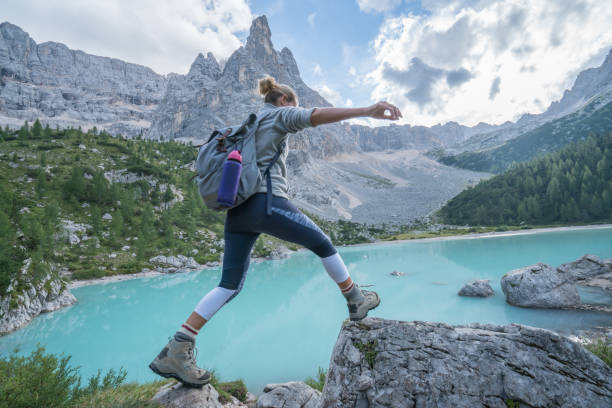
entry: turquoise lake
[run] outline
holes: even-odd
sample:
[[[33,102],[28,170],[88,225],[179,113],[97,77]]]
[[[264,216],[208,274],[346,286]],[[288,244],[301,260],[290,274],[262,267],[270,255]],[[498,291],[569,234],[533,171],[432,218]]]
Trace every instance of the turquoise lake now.
[[[467,324],[473,322],[504,324],[519,323],[568,333],[572,330],[612,324],[612,316],[601,313],[517,308],[507,304],[500,286],[500,277],[510,270],[539,262],[557,265],[577,259],[587,252],[602,257],[612,257],[612,228],[543,232],[521,235],[400,242],[338,248],[353,278],[363,286],[369,285],[381,295],[381,304],[370,316],[408,321],[439,321],[451,324]],[[266,383],[300,380],[316,374],[318,366],[326,369],[342,322],[348,315],[343,297],[314,254],[302,250],[288,259],[252,263],[242,293],[218,313],[201,331],[197,342],[199,366],[214,370],[222,380],[243,379],[252,393],[259,394]],[[71,354],[71,364],[81,366],[81,372],[86,378],[100,369],[125,367],[128,372],[128,379],[141,382],[156,379],[148,365],[206,292],[216,286],[220,278],[220,268],[191,273],[170,275],[83,287],[71,290],[79,301],[74,306],[37,317],[31,324],[0,339],[0,354],[4,355],[17,347],[26,355],[40,342],[49,352]],[[456,294],[463,285],[472,279],[490,279],[495,295],[488,298],[464,298]],[[611,300],[592,290],[580,290],[583,300],[610,304]],[[404,276],[396,277],[389,275],[394,271],[404,272]]]

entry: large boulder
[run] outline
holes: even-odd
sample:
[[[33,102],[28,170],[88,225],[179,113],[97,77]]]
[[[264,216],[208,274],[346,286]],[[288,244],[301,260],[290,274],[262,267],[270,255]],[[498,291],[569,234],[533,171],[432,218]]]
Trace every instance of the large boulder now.
[[[561,272],[570,276],[577,285],[586,286],[598,287],[612,291],[612,258],[602,259],[594,255],[587,254],[577,260],[569,263],[560,265],[557,269]]]
[[[232,401],[223,402],[219,401],[219,394],[214,387],[208,384],[200,388],[192,388],[186,387],[179,383],[175,384],[167,384],[159,388],[152,400],[168,408],[247,408],[247,406],[232,396]]]
[[[537,264],[513,270],[503,276],[501,280],[501,286],[506,298],[507,302],[513,305],[525,307],[532,307],[555,308],[574,307],[581,304],[579,295],[571,277],[568,273],[559,271],[547,264],[539,263]]]
[[[289,383],[269,384],[264,388],[264,393],[259,398],[257,402],[257,408],[319,408],[321,400],[321,392],[312,388],[303,382],[287,382]]]
[[[560,265],[557,269],[561,272],[567,274],[576,280],[586,280],[602,274],[612,272],[612,265],[605,263],[607,262],[594,255],[587,254],[578,259],[578,260]]]
[[[461,296],[480,297],[484,297],[493,296],[494,292],[488,280],[475,280],[466,284],[457,294]]]
[[[359,322],[344,322],[333,352],[322,397],[322,407],[421,407],[451,407],[455,408],[490,407],[506,408],[511,403],[519,407],[612,407],[612,369],[600,359],[578,344],[551,331],[516,324],[504,325],[473,324],[466,326],[452,326],[442,323],[393,321],[374,318],[367,318]]]

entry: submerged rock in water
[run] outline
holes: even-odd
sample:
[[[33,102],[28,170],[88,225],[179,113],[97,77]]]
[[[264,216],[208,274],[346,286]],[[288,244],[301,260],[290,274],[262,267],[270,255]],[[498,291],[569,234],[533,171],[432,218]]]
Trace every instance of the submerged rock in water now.
[[[504,325],[472,324],[468,326],[452,326],[442,323],[392,321],[374,318],[367,318],[359,322],[345,322],[333,351],[320,407],[432,407],[507,407],[507,401],[514,401],[518,406],[541,407],[612,407],[612,369],[600,359],[581,346],[551,331],[516,324]]]
[[[501,280],[501,286],[503,291],[506,296],[506,301],[513,305],[525,307],[533,307],[554,308],[573,307],[581,304],[580,298],[576,288],[570,275],[564,272],[559,271],[547,264],[540,263],[514,270],[504,275]]]
[[[400,277],[400,276],[404,276],[405,274],[404,272],[394,271],[390,273],[390,275]]]
[[[278,384],[268,384],[264,389],[264,393],[259,398],[257,402],[257,408],[281,408],[285,407],[298,408],[319,408],[321,400],[321,392],[312,388],[303,382],[289,382]]]
[[[177,384],[167,384],[159,388],[152,400],[168,408],[238,408],[249,407],[233,397],[231,401],[223,402],[219,401],[219,394],[215,388],[208,383],[201,388],[188,388],[179,383]]]
[[[476,280],[468,283],[457,293],[461,296],[484,297],[493,296],[494,292],[488,280]]]

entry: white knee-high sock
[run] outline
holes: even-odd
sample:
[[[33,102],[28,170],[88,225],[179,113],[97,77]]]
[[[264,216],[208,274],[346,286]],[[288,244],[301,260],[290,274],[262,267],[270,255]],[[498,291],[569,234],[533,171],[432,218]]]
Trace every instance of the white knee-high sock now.
[[[237,290],[228,289],[221,287],[215,287],[202,298],[195,308],[195,312],[208,321],[228,300]]]
[[[338,253],[336,253],[328,257],[320,258],[326,270],[329,275],[336,283],[340,283],[346,281],[350,277],[347,269],[342,259]]]

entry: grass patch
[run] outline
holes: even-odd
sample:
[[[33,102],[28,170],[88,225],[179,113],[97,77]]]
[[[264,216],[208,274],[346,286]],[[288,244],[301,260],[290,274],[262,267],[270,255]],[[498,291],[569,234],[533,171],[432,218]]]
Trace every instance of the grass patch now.
[[[366,343],[362,343],[361,341],[357,341],[353,340],[353,345],[363,354],[366,361],[367,361],[371,368],[373,368],[378,351],[376,350],[377,344],[377,340],[371,340]]]
[[[601,338],[596,339],[591,343],[584,346],[589,351],[594,354],[607,364],[608,366],[612,367],[612,353],[610,347],[607,343],[605,338],[601,337]]]
[[[314,377],[316,378],[310,377],[308,377],[304,382],[311,387],[321,392],[322,392],[325,384],[327,373],[327,371],[320,367],[318,367],[318,371],[316,376]]]

